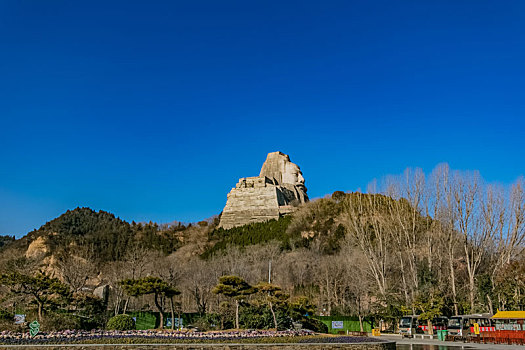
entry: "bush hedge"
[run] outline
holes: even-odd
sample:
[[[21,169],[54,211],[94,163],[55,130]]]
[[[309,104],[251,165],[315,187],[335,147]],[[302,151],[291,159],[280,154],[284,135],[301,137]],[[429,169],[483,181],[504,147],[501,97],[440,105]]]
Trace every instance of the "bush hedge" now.
[[[129,315],[124,314],[120,314],[113,317],[108,320],[106,327],[109,330],[119,330],[123,331],[128,330],[134,330],[135,328],[135,322],[133,318]]]

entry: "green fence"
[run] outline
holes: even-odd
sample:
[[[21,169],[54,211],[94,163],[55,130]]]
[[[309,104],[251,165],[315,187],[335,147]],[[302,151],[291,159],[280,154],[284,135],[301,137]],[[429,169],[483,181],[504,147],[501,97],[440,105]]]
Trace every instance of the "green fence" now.
[[[317,318],[322,322],[327,325],[329,334],[330,333],[336,334],[340,332],[353,331],[359,332],[361,330],[358,316],[319,316],[315,318]],[[372,321],[367,319],[363,319],[363,331],[367,332],[371,332],[373,326]],[[340,322],[342,322],[342,328],[334,328],[331,326],[341,326]],[[334,325],[333,322],[338,322]]]
[[[154,329],[159,325],[160,319],[160,314],[157,312],[128,312],[129,315],[136,318],[136,329],[141,330]],[[185,313],[180,315],[183,320],[183,325],[186,326],[192,323],[195,319],[199,317],[199,314],[195,313]],[[171,313],[164,313],[164,322],[171,317]],[[179,314],[175,314],[176,319]]]
[[[153,329],[156,328],[157,323],[157,319],[156,315],[150,312],[129,312],[130,316],[135,317],[136,319],[136,329],[141,330]]]

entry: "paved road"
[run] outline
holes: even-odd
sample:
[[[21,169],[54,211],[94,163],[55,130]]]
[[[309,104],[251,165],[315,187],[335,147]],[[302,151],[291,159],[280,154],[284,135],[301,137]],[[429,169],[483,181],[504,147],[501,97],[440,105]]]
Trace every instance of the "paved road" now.
[[[412,339],[406,338],[402,339],[397,336],[387,335],[383,335],[379,338],[386,340],[394,341],[399,345],[406,345],[408,350],[411,350],[410,345],[431,345],[436,347],[437,350],[439,346],[444,347],[450,347],[451,350],[461,349],[468,350],[488,349],[497,350],[525,350],[525,346],[492,344],[484,344],[466,343],[434,340]],[[82,347],[87,348],[105,346],[111,347],[118,346],[123,346],[129,349],[134,344],[71,344],[55,345],[42,345],[34,346],[34,348],[58,347],[69,348],[75,348]],[[176,344],[171,343],[169,344],[135,344],[135,345],[156,347],[154,346],[172,346]],[[4,348],[33,347],[30,345],[7,345],[9,346],[0,345],[0,349]],[[213,347],[213,344],[197,344],[202,347]],[[278,344],[267,343],[269,344],[259,344],[262,345],[271,346],[280,345]],[[414,347],[414,350],[421,348],[419,347]],[[198,345],[196,344],[183,344],[186,345]],[[288,342],[282,345],[290,345]],[[313,344],[303,344],[306,345],[315,345]],[[227,344],[231,346],[236,344]]]
[[[394,341],[400,345],[404,344],[409,345],[426,345],[443,346],[452,347],[452,349],[457,349],[457,348],[466,350],[470,349],[472,350],[477,349],[510,350],[525,350],[525,346],[515,345],[486,344],[466,343],[425,339],[419,339],[403,338],[403,339],[398,336],[382,335],[380,339],[386,339]]]

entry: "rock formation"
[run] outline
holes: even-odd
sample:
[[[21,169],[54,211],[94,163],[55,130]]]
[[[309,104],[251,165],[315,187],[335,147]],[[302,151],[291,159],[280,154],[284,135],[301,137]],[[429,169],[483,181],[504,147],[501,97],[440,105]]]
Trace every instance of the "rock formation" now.
[[[297,165],[291,162],[289,156],[279,152],[269,153],[258,177],[252,177],[240,178],[235,188],[231,189],[218,226],[226,229],[251,223],[265,221],[278,218],[293,211],[295,206],[308,201],[307,191],[302,173]]]

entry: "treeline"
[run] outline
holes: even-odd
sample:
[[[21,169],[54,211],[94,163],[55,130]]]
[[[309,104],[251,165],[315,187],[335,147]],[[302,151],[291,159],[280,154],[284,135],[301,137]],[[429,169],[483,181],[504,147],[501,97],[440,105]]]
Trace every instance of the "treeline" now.
[[[15,237],[14,236],[0,235],[0,249],[1,249],[5,246],[15,241]]]
[[[131,246],[139,245],[147,249],[160,251],[167,255],[177,249],[181,244],[176,232],[185,230],[186,226],[180,224],[171,226],[160,226],[155,223],[129,223],[105,211],[95,211],[89,208],[78,208],[68,211],[57,218],[45,224],[37,230],[32,231],[22,241],[27,245],[37,237],[44,236],[52,252],[59,254],[71,254],[99,263],[123,260]]]
[[[252,285],[269,279],[291,298],[304,297],[311,301],[317,315],[343,315],[382,320],[392,325],[404,314],[421,314],[430,319],[437,315],[449,315],[502,310],[522,310],[525,306],[525,195],[523,178],[508,186],[486,184],[476,172],[451,171],[446,165],[440,165],[430,174],[410,169],[400,176],[392,176],[372,183],[366,193],[346,193],[338,191],[327,197],[306,203],[290,216],[273,221],[226,230],[215,228],[216,221],[192,226],[159,227],[154,224],[128,224],[110,214],[81,208],[66,214],[85,218],[81,220],[68,217],[68,225],[55,222],[39,231],[58,241],[61,234],[68,238],[58,246],[69,247],[70,254],[57,255],[51,270],[76,293],[89,287],[108,285],[110,292],[105,308],[114,315],[133,310],[142,310],[155,303],[151,296],[130,297],[119,282],[125,279],[138,279],[153,275],[178,288],[182,293],[176,298],[182,312],[195,312],[204,315],[228,312],[220,305],[228,299],[213,292],[219,278],[226,275],[237,275]],[[14,257],[9,261],[0,262],[0,272],[38,270],[39,263]],[[1,299],[0,307],[9,308],[13,300]],[[68,228],[72,224],[86,226],[81,230]],[[115,233],[122,238],[107,238]],[[25,304],[19,301],[18,308]]]
[[[336,192],[331,196],[308,203],[293,214],[283,236],[290,240],[290,245],[284,246],[278,243],[261,246],[248,246],[251,240],[243,240],[244,246],[235,243],[208,263],[204,269],[236,274],[253,281],[261,280],[268,271],[268,265],[271,260],[274,280],[291,294],[305,294],[317,302],[317,313],[348,315],[370,316],[393,321],[406,313],[420,313],[429,318],[439,315],[450,315],[501,310],[522,310],[525,306],[525,258],[524,254],[525,224],[525,195],[523,177],[507,187],[485,183],[477,172],[451,171],[447,165],[439,165],[431,174],[425,175],[420,169],[408,170],[400,176],[390,176],[371,184],[366,194]],[[240,232],[236,239],[243,237]]]
[[[202,258],[208,258],[214,254],[227,248],[232,246],[245,247],[251,245],[263,244],[272,241],[279,241],[283,249],[290,249],[290,240],[294,237],[286,232],[291,220],[291,216],[279,218],[278,220],[273,219],[266,222],[254,223],[238,227],[228,229],[220,228],[216,228],[209,233],[209,241],[214,243],[202,254]]]

